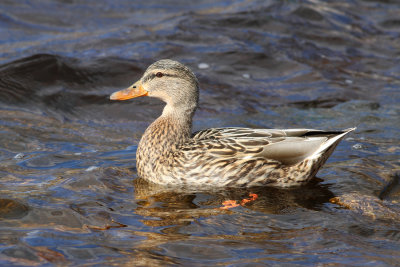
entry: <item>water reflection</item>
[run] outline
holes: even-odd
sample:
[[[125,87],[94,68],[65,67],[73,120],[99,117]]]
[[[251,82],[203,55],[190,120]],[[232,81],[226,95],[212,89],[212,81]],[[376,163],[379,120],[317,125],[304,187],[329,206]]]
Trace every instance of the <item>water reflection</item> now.
[[[258,199],[241,206],[243,208],[267,214],[279,214],[289,212],[300,207],[308,209],[319,210],[323,204],[329,201],[334,195],[329,189],[329,185],[322,185],[318,183],[318,178],[306,186],[299,188],[294,188],[287,190],[270,187],[234,188],[216,190],[212,188],[193,189],[189,190],[186,188],[166,188],[162,186],[150,183],[140,178],[134,180],[135,191],[135,196],[138,205],[136,212],[141,215],[157,219],[143,220],[145,224],[151,226],[164,226],[171,225],[190,224],[195,218],[213,216],[232,212],[223,208],[224,201],[231,200],[235,201],[239,203],[244,199],[248,198],[250,194],[256,194]]]

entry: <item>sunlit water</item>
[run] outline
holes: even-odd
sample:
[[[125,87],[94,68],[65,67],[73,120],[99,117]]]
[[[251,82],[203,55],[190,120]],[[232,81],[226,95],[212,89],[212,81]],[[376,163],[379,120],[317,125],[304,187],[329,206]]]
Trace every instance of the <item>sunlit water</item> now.
[[[329,202],[332,197],[353,193],[363,196],[383,197],[386,202],[399,206],[400,194],[394,175],[399,170],[400,90],[400,5],[395,1],[199,1],[189,4],[170,0],[167,4],[154,1],[1,1],[0,9],[0,265],[76,265],[163,265],[167,264],[244,266],[249,263],[267,264],[330,265],[340,264],[365,265],[398,265],[400,261],[400,221],[384,218],[385,210],[377,210],[374,217]],[[203,192],[175,191],[149,185],[136,176],[135,151],[141,134],[160,113],[163,105],[160,101],[144,98],[121,102],[109,102],[109,94],[134,82],[151,62],[162,58],[173,58],[190,66],[199,78],[201,85],[200,107],[195,117],[194,130],[210,127],[237,126],[268,128],[311,128],[335,130],[358,126],[357,130],[343,140],[311,185],[296,189],[257,188]],[[249,197],[249,193],[259,194],[257,201],[228,210],[221,209],[224,200],[240,200]]]

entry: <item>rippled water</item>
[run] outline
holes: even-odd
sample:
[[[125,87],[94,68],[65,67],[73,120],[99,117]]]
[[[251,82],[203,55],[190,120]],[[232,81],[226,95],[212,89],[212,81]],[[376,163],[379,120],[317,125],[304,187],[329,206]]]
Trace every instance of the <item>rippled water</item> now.
[[[400,168],[400,104],[400,5],[396,0],[309,1],[199,1],[191,3],[176,1],[117,1],[42,0],[38,1],[1,1],[0,9],[0,265],[160,265],[170,264],[199,265],[293,264],[304,265],[398,265],[400,261],[400,220],[384,217],[389,211],[382,208],[371,213],[363,212],[364,206],[345,208],[328,200],[354,192],[361,199],[368,195],[371,206],[383,201],[399,208],[400,192],[395,174]],[[149,185],[137,177],[135,165],[136,146],[145,128],[160,114],[163,104],[157,100],[146,98],[123,102],[108,101],[109,94],[130,84],[141,76],[147,65],[160,58],[173,58],[190,66],[199,78],[201,85],[200,108],[195,117],[194,130],[219,126],[239,126],[271,128],[287,128],[302,127],[335,130],[357,126],[358,130],[342,141],[316,179],[310,185],[294,189],[258,188],[201,192],[179,192]],[[250,193],[258,193],[259,199],[244,206],[228,210],[220,209],[225,200],[242,200]]]

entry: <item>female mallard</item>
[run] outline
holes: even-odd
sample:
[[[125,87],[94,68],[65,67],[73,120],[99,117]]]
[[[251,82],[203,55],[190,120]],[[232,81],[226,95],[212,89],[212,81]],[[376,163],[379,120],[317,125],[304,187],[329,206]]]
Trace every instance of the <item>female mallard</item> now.
[[[162,115],[148,127],[141,139],[137,151],[137,167],[138,175],[147,180],[158,184],[195,186],[236,187],[268,185],[286,187],[304,184],[310,180],[324,163],[344,136],[356,128],[336,132],[307,129],[292,129],[288,130],[272,129],[228,128],[211,128],[191,134],[192,118],[198,105],[199,89],[197,78],[189,68],[176,61],[165,59],[156,62],[149,66],[141,79],[128,88],[114,93],[110,96],[110,100],[123,100],[143,96],[156,97],[166,102]]]

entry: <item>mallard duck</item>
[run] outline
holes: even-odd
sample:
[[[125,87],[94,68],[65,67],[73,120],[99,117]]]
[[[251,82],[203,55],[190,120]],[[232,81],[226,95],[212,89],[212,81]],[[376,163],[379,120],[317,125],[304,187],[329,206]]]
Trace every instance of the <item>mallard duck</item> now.
[[[333,151],[342,138],[356,128],[352,128],[341,131],[325,131],[310,129],[258,129],[230,127],[226,128],[210,128],[192,134],[192,119],[198,105],[199,93],[199,83],[193,72],[187,67],[179,62],[168,59],[164,59],[156,62],[149,66],[139,81],[128,88],[114,93],[110,96],[110,100],[125,100],[142,96],[156,97],[167,103],[162,113],[145,131],[139,143],[136,156],[137,170],[139,176],[153,183],[168,185],[226,187],[244,187],[269,185],[279,187],[286,187],[302,185],[311,180]]]

